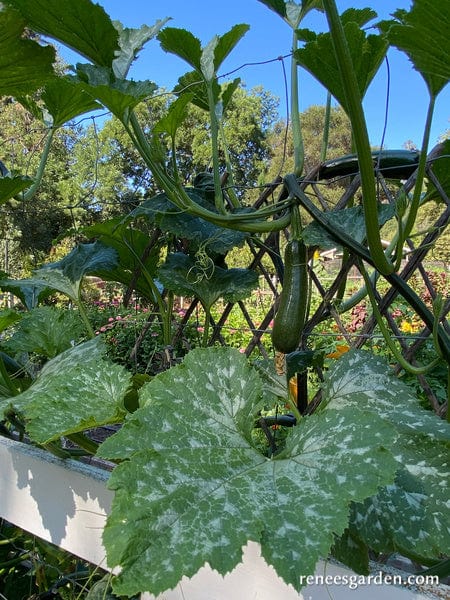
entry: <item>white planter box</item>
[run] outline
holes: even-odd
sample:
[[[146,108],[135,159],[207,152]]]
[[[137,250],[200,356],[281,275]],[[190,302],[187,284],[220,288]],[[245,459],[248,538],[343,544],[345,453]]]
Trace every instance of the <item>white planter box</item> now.
[[[0,516],[35,535],[55,544],[77,556],[106,568],[105,553],[101,539],[105,519],[110,509],[113,494],[105,486],[109,474],[100,469],[71,460],[59,460],[48,453],[27,445],[0,437]],[[401,587],[387,583],[386,577],[403,576],[406,582],[407,574],[399,572],[388,574],[373,574],[378,577],[367,585],[363,585],[356,575],[341,566],[330,563],[319,565],[315,581],[303,589],[301,595],[285,584],[260,556],[259,547],[256,543],[249,543],[244,550],[243,562],[224,578],[205,565],[192,579],[183,579],[176,589],[162,594],[156,599],[148,593],[141,596],[148,600],[291,600],[354,600],[425,600],[431,598],[444,598],[449,589],[443,585],[433,596],[426,587],[426,596],[418,589]],[[348,584],[352,581],[360,583],[354,590]]]

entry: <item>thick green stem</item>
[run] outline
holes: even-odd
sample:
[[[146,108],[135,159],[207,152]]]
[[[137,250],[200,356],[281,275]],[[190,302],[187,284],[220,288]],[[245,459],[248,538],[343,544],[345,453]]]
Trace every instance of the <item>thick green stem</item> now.
[[[213,80],[206,81],[210,118],[211,147],[212,151],[213,176],[214,180],[215,200],[215,205],[218,212],[224,214],[225,210],[221,185],[220,171],[218,137],[219,129],[218,123],[217,108],[214,96],[213,87]]]
[[[298,64],[295,58],[295,52],[298,47],[298,37],[295,29],[293,33],[291,68],[291,116],[294,156],[294,172],[299,177],[302,175],[304,167],[304,152],[303,139],[300,120],[299,100],[298,81]]]
[[[393,272],[394,268],[391,261],[387,259],[382,246],[378,222],[378,205],[374,175],[374,168],[366,122],[363,110],[361,95],[343,26],[334,0],[323,0],[323,5],[327,18],[345,95],[346,109],[351,122],[355,148],[358,155],[358,160],[363,200],[363,204],[368,244],[374,264],[381,274],[387,275]]]
[[[427,155],[432,121],[435,104],[435,97],[431,96],[428,108],[422,145],[417,171],[416,181],[413,196],[404,227],[401,243],[410,235],[415,223],[420,203],[422,192],[422,187],[425,175]]]
[[[225,165],[227,170],[229,187],[227,187],[227,193],[231,203],[234,208],[239,208],[241,205],[233,187],[234,183],[232,168],[230,157],[226,140],[225,132],[223,127],[223,123],[220,121],[218,122],[220,136],[222,140],[223,149],[225,160]]]
[[[92,440],[82,433],[74,433],[67,436],[69,440],[77,445],[89,454],[94,456],[98,450],[99,444]]]
[[[230,214],[219,214],[204,208],[193,201],[182,186],[176,183],[167,173],[156,157],[140,126],[135,113],[131,111],[129,122],[122,122],[128,134],[147,165],[151,171],[158,186],[166,193],[168,197],[179,209],[204,219],[219,226],[250,233],[260,233],[283,230],[290,224],[290,213],[288,212],[273,220],[266,220],[288,207],[289,202],[274,206],[252,213]]]
[[[89,337],[92,339],[95,337],[95,332],[90,322],[85,309],[84,306],[81,295],[81,291],[82,289],[80,284],[78,292],[78,296],[75,302],[77,306],[80,316],[84,324]]]
[[[209,334],[211,319],[211,314],[210,307],[208,307],[204,306],[205,314],[204,328],[203,332],[202,341],[201,343],[202,347],[207,347],[209,338]]]
[[[53,140],[56,129],[51,128],[48,132],[46,140],[43,151],[41,155],[39,165],[32,185],[23,195],[23,200],[28,201],[32,199],[36,193],[39,187],[43,177],[50,150]]]
[[[329,138],[330,125],[331,115],[331,93],[328,91],[327,96],[325,111],[324,125],[323,132],[322,144],[321,148],[320,161],[323,162],[326,160],[327,151]]]

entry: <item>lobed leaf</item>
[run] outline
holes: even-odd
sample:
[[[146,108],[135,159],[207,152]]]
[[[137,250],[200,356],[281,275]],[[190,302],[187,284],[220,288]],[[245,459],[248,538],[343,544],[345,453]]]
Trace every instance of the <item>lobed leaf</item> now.
[[[254,270],[240,268],[224,269],[216,265],[209,259],[208,265],[204,266],[188,255],[181,253],[168,254],[166,261],[159,269],[158,278],[165,287],[179,295],[199,298],[205,308],[210,308],[221,297],[228,302],[236,302],[245,298],[257,287],[259,279],[257,274]]]
[[[143,25],[139,28],[127,28],[117,21],[112,23],[119,33],[119,41],[120,51],[116,52],[116,56],[112,63],[112,67],[114,74],[117,79],[125,79],[132,63],[136,58],[138,53],[149,40],[153,39],[169,19],[169,18],[158,20],[153,26]]]
[[[75,82],[73,78],[58,78],[47,83],[41,97],[44,102],[46,111],[51,115],[52,119],[51,125],[54,127],[59,127],[71,120],[85,113],[101,108],[101,105],[92,99],[80,85]]]
[[[166,52],[174,54],[180,57],[193,67],[196,71],[201,72],[201,56],[202,52],[200,40],[190,32],[184,29],[167,27],[158,33],[157,37],[160,43],[162,49]]]
[[[360,10],[351,9],[349,14],[347,10],[342,16],[343,25],[360,93],[362,100],[386,53],[388,44],[383,36],[375,35],[367,35],[361,28]],[[295,51],[294,55],[298,63],[311,73],[338,101],[348,113],[345,82],[341,79],[330,33],[323,33],[312,36],[310,40],[305,43],[304,47]],[[371,11],[367,12],[363,10],[362,14],[366,16],[373,15]]]
[[[394,13],[395,20],[380,22],[379,27],[385,33],[390,43],[406,53],[416,69],[423,77],[432,96],[436,96],[446,86],[450,79],[450,66],[448,58],[450,51],[450,42],[448,34],[450,27],[450,2],[446,0],[439,2],[432,0],[415,0],[412,5],[410,11],[399,10]]]
[[[21,192],[30,187],[33,183],[33,179],[27,176],[23,176],[19,175],[13,176],[8,175],[4,177],[0,177],[0,204],[3,203],[17,195]]]
[[[364,243],[366,238],[366,229],[363,208],[360,206],[338,210],[324,213],[324,217],[331,223],[344,230],[356,241],[360,243]],[[317,246],[323,249],[331,249],[340,244],[324,229],[317,222],[313,221],[305,227],[303,234],[305,243],[310,246]],[[383,204],[378,207],[378,222],[380,227],[393,217],[395,212],[394,206],[390,204]]]
[[[127,122],[129,117],[129,112],[142,101],[152,95],[157,88],[157,85],[151,81],[133,81],[122,79],[115,79],[111,68],[101,66],[85,64],[77,64],[77,75],[83,83],[83,87],[90,96],[110,110],[117,118],[123,122]]]
[[[399,466],[395,482],[381,489],[376,495],[353,507],[351,522],[351,529],[369,546],[380,552],[400,551],[416,560],[438,560],[441,555],[450,553],[450,522],[448,510],[449,460],[450,425],[433,413],[422,408],[412,390],[400,380],[393,375],[387,362],[366,352],[348,352],[329,372],[325,386],[325,394],[328,400],[327,408],[336,410],[362,407],[392,424],[399,435],[387,444]]]
[[[450,523],[448,507],[448,490],[450,485],[449,452],[448,443],[432,441],[424,436],[411,436],[407,439],[397,443],[394,455],[401,467],[394,483],[381,489],[378,494],[352,507],[350,524],[371,548],[379,552],[386,553],[398,551],[420,562],[437,561],[444,555],[450,555]]]
[[[70,348],[73,344],[84,332],[84,327],[78,313],[74,311],[60,309],[47,306],[42,306],[27,313],[22,317],[14,333],[5,343],[5,348],[12,354],[32,352],[48,358],[52,358]]]
[[[89,0],[39,0],[4,0],[3,3],[12,6],[20,12],[27,26],[39,33],[59,41],[98,65],[110,66],[120,48],[118,42],[119,35],[106,12],[100,5]]]
[[[259,542],[265,559],[285,581],[300,588],[300,575],[312,573],[319,558],[326,555],[333,541],[333,533],[342,534],[348,522],[348,501],[366,497],[393,478],[395,461],[384,449],[385,440],[394,436],[392,426],[360,411],[328,411],[303,419],[290,435],[286,449],[273,459],[267,459],[252,446],[250,433],[259,403],[262,384],[260,378],[238,351],[228,348],[191,350],[182,364],[156,377],[142,388],[141,405],[120,431],[101,445],[100,456],[125,460],[113,472],[108,486],[117,491],[104,533],[110,567],[121,566],[121,573],[114,581],[114,593],[129,595],[146,590],[156,594],[175,586],[182,576],[192,576],[206,561],[221,574],[229,573],[242,559],[242,548],[249,539]]]
[[[181,238],[186,238],[197,246],[204,244],[210,253],[224,254],[236,246],[242,246],[247,236],[245,233],[219,227],[200,218],[189,214],[181,210],[172,203],[165,194],[161,193],[144,202],[130,214],[130,218],[145,218],[150,223],[157,225],[160,229],[174,234]],[[197,203],[215,212],[215,209],[201,189],[186,188],[186,193]]]
[[[64,436],[109,423],[121,422],[125,413],[123,406],[123,399],[130,386],[130,375],[123,367],[103,359],[104,351],[97,338],[64,352],[47,363],[34,383],[24,392],[2,403],[4,408],[11,404],[26,417],[28,434],[35,442],[44,444]]]

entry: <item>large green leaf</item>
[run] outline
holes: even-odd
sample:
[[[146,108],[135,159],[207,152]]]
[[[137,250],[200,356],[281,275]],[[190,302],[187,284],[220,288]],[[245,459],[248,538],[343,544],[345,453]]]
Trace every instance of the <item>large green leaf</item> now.
[[[119,217],[84,228],[83,231],[87,236],[96,238],[105,246],[113,248],[118,254],[118,262],[115,267],[101,268],[94,269],[91,274],[98,276],[107,281],[116,281],[128,286],[132,285],[135,290],[144,297],[153,301],[154,297],[153,291],[147,280],[147,276],[154,277],[160,256],[160,244],[156,243],[153,247],[149,248],[149,237],[138,229],[129,226]]]
[[[109,486],[116,491],[111,514],[107,521],[104,537],[110,567],[121,566],[122,572],[114,581],[114,593],[129,595],[146,590],[156,594],[176,585],[183,575],[192,576],[206,561],[221,574],[229,572],[242,559],[242,548],[249,539],[261,543],[263,556],[285,581],[300,588],[299,576],[312,573],[319,558],[326,555],[333,541],[333,533],[342,534],[348,522],[348,501],[366,497],[381,485],[392,482],[395,462],[383,446],[394,434],[392,427],[373,416],[357,410],[331,411],[305,418],[293,429],[284,452],[269,460],[252,446],[250,433],[261,394],[262,383],[258,374],[238,351],[228,348],[192,350],[182,364],[158,376],[142,388],[141,405],[120,431],[101,446],[100,456],[125,460],[113,472]]]
[[[20,297],[28,308],[34,308],[40,300],[47,296],[54,290],[61,292],[73,300],[77,301],[82,279],[85,275],[94,275],[100,270],[106,271],[114,269],[117,265],[117,253],[115,249],[104,245],[97,241],[90,244],[79,244],[69,254],[59,261],[47,264],[43,267],[35,271],[33,277],[20,280],[0,280],[0,287],[6,291],[10,291]]]
[[[131,383],[130,374],[122,367],[103,358],[104,350],[99,340],[95,339],[70,349],[54,358],[45,365],[37,379],[30,388],[15,397],[0,403],[0,409],[11,405],[25,416],[27,423],[27,430],[31,438],[38,443],[47,443],[60,437],[102,425],[121,421],[124,416],[123,399]]]
[[[55,50],[50,47],[44,47],[32,40],[23,37],[24,30],[26,23],[17,12],[3,8],[0,4],[0,95],[10,95],[14,96],[31,93],[41,86],[45,81],[54,76],[53,64],[55,60]]]
[[[400,433],[411,434],[424,434],[429,436],[433,439],[444,441],[449,440],[450,432],[450,425],[441,419],[433,412],[424,410],[420,404],[412,389],[398,378],[394,376],[388,362],[382,358],[365,351],[356,352],[351,350],[338,360],[328,373],[324,385],[324,394],[331,409],[338,409],[345,407],[351,407],[370,410],[393,424]]]
[[[0,177],[0,204],[12,198],[21,192],[30,187],[33,183],[33,179],[29,177],[20,175],[14,176],[8,175],[4,177]]]
[[[165,194],[161,193],[144,202],[130,214],[131,218],[144,217],[149,223],[154,224],[164,231],[172,233],[181,238],[189,239],[195,246],[205,245],[209,253],[225,254],[234,247],[243,245],[248,234],[220,227],[182,211],[171,202]],[[214,206],[208,201],[207,196],[199,189],[186,188],[186,192],[192,200],[210,210],[215,212]]]
[[[399,470],[395,483],[381,489],[378,494],[353,508],[352,529],[371,547],[381,552],[401,551],[419,559],[423,557],[436,560],[443,554],[450,552],[450,523],[448,509],[448,491],[450,475],[449,462],[450,425],[431,412],[424,410],[410,388],[393,375],[387,362],[366,352],[349,353],[340,359],[328,375],[324,390],[331,409],[336,410],[351,408],[367,410],[391,423],[396,429],[399,435],[387,444],[399,464]]]
[[[383,36],[375,35],[369,35],[360,27],[370,18],[376,14],[367,9],[357,10],[351,9],[343,13],[342,18],[345,33],[361,98],[363,98],[369,85],[379,68],[389,45]],[[306,41],[304,47],[295,51],[295,57],[299,64],[311,73],[338,101],[347,113],[348,111],[345,82],[342,81],[330,33],[315,34],[310,31],[305,32],[301,31],[301,35]]]
[[[105,106],[116,116],[122,121],[128,121],[129,111],[142,101],[152,95],[157,88],[157,85],[151,81],[134,81],[122,79],[115,79],[112,69],[108,67],[86,64],[77,64],[77,75],[83,83],[84,90],[93,98]]]
[[[370,547],[379,552],[388,553],[398,551],[418,561],[422,559],[437,561],[444,555],[450,555],[450,522],[448,506],[448,491],[450,487],[449,444],[439,443],[424,436],[418,435],[399,440],[394,450],[394,456],[402,467],[398,474],[394,483],[381,489],[378,494],[352,507],[351,527]]]
[[[50,37],[61,42],[98,65],[111,66],[113,61],[120,50],[118,41],[119,33],[104,10],[100,5],[89,0],[36,0],[3,0],[4,4],[11,5],[21,13],[28,27],[39,33]]]
[[[73,78],[59,78],[51,81],[46,85],[41,97],[45,105],[45,110],[51,115],[52,119],[51,126],[58,127],[75,118],[87,112],[101,108],[101,105],[94,101],[79,84],[76,83]]]
[[[247,24],[238,24],[221,36],[214,36],[206,46],[202,49],[200,40],[187,30],[167,27],[160,32],[158,36],[162,49],[167,52],[177,55],[184,60],[199,73],[203,75],[205,81],[212,82],[215,77],[220,66],[249,28]]]
[[[210,260],[207,265],[201,264],[190,256],[180,253],[168,254],[166,261],[159,269],[158,278],[165,287],[179,295],[199,298],[203,305],[209,309],[220,298],[224,298],[228,302],[236,302],[245,298],[257,287],[259,279],[257,274],[254,270],[236,268],[224,269],[216,265]]]
[[[14,333],[5,343],[5,348],[12,354],[33,352],[48,358],[52,358],[71,347],[76,340],[84,333],[84,327],[77,312],[47,306],[43,306],[33,310],[23,316]]]
[[[18,280],[6,279],[2,279],[0,282],[0,288],[5,292],[11,293],[19,298],[27,309],[30,310],[35,307],[53,292],[46,282],[41,280],[29,279]]]
[[[174,54],[183,59],[197,71],[201,73],[201,58],[202,50],[200,40],[189,31],[180,28],[166,27],[157,36],[162,49],[166,52]]]
[[[322,10],[322,4],[321,0],[303,0],[298,3],[292,1],[276,0],[258,0],[267,6],[285,20],[291,28],[295,29],[310,10],[315,9]]]
[[[364,242],[366,238],[366,229],[363,208],[359,206],[323,213],[328,222],[344,230],[356,241],[360,243]],[[318,246],[322,249],[331,249],[339,245],[333,237],[315,221],[305,227],[303,234],[305,243],[310,246]],[[394,216],[395,209],[393,205],[389,204],[379,205],[378,212],[378,219],[380,227]]]
[[[67,255],[59,261],[50,263],[35,271],[35,279],[42,281],[52,288],[68,295],[70,298],[77,299],[82,279],[85,275],[91,275],[96,274],[98,270],[106,270],[115,268],[117,265],[117,253],[114,248],[106,246],[100,242],[97,241],[89,244],[79,244]]]
[[[386,21],[379,24],[381,29],[385,32],[391,44],[406,52],[417,71],[421,73],[432,96],[436,96],[450,80],[450,63],[448,58],[450,54],[450,41],[448,33],[450,29],[450,0],[415,0],[409,12],[405,10],[398,10],[394,13],[395,21]]]

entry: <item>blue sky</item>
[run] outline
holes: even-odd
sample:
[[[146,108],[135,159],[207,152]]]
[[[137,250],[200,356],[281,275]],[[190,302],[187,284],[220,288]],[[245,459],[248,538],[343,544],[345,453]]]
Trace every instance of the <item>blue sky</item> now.
[[[216,34],[222,34],[238,23],[247,23],[251,28],[224,63],[222,75],[246,64],[267,61],[289,54],[291,47],[291,30],[283,20],[257,0],[227,0],[221,3],[210,0],[167,0],[163,2],[143,0],[97,0],[111,17],[120,21],[127,27],[138,27],[143,24],[153,25],[160,18],[171,17],[170,26],[188,29],[201,40],[203,46]],[[412,67],[406,56],[392,49],[389,53],[390,78],[389,111],[385,141],[385,146],[391,149],[402,147],[407,140],[411,140],[420,147],[428,101],[428,93],[421,77]],[[176,84],[178,77],[190,69],[181,59],[163,52],[156,40],[152,40],[141,53],[130,74],[135,79],[151,79],[160,86],[170,89]],[[365,108],[370,140],[373,145],[380,145],[384,122],[387,87],[387,70],[384,64],[365,96]],[[285,97],[282,64],[279,59],[267,64],[242,67],[233,77],[240,76],[248,89],[260,85],[280,98],[280,113],[284,115]],[[409,9],[411,0],[338,0],[338,7],[341,12],[350,7],[361,8],[373,5],[380,18],[387,18],[397,8]],[[430,141],[431,146],[435,145],[439,136],[450,127],[450,86],[447,86],[438,98]],[[325,104],[326,96],[324,89],[308,74],[302,73],[300,87],[301,111],[313,104]],[[317,30],[324,27],[324,17],[315,11],[308,16],[303,25]],[[285,60],[286,69],[289,74],[289,59]]]

